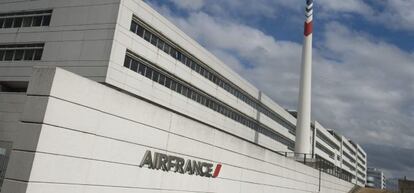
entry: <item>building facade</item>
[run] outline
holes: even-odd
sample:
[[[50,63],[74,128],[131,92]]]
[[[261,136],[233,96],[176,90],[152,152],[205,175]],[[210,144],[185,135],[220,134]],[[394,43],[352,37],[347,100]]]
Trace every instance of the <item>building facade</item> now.
[[[368,168],[367,175],[367,182],[366,186],[370,188],[382,189],[386,189],[386,179],[383,171],[380,170],[376,168]]]
[[[318,170],[296,161],[287,156],[294,148],[296,118],[232,70],[141,0],[45,0],[29,1],[8,0],[0,2],[0,139],[0,187],[2,193],[69,192],[295,192],[348,192],[355,184],[363,186],[365,182],[366,155],[361,147],[333,131],[326,130],[318,123],[314,122],[313,153],[312,157],[325,162],[326,166]]]

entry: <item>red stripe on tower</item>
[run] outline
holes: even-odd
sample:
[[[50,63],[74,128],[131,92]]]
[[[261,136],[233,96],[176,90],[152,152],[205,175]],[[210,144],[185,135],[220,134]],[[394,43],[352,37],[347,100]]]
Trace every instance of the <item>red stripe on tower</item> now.
[[[304,35],[307,36],[311,34],[312,34],[313,30],[313,21],[308,22],[310,23],[305,22],[304,27]]]

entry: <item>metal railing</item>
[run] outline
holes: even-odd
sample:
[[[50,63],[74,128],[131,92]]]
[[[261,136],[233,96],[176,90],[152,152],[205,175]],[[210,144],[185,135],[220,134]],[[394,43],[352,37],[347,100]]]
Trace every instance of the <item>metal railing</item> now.
[[[296,161],[304,164],[308,166],[330,175],[331,175],[346,181],[351,182],[353,178],[351,174],[341,168],[336,166],[332,163],[315,154],[299,154],[292,152],[277,152],[280,154],[288,158],[290,158]]]

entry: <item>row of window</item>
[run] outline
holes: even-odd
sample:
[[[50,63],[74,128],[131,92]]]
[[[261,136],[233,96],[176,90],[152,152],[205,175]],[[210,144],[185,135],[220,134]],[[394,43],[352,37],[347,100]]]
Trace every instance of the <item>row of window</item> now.
[[[41,56],[42,58],[44,44],[16,44],[12,45],[0,45],[0,61],[28,61],[41,60]]]
[[[357,179],[359,183],[364,184],[365,184],[365,180],[360,178],[359,176]],[[364,177],[365,179],[365,174]]]
[[[0,14],[0,28],[15,28],[28,27],[49,26],[51,18],[52,10],[48,10],[46,11],[24,12],[17,12],[4,14]]]
[[[125,58],[124,67],[128,68],[133,71],[142,75],[174,91],[207,107],[227,117],[259,132],[273,139],[278,141],[287,146],[293,149],[295,143],[291,140],[286,138],[280,134],[268,128],[263,125],[259,125],[256,121],[229,107],[223,104],[217,100],[210,96],[197,89],[190,86],[181,81],[165,72],[155,67],[142,59],[140,59],[138,55],[128,52]]]
[[[361,156],[365,159],[366,157],[364,153],[358,148],[357,149]]]
[[[318,161],[317,165],[320,165],[315,169],[319,169],[324,172],[337,177],[346,181],[351,182],[352,178],[352,174],[346,171],[341,168],[337,167],[332,163],[326,160],[320,156],[318,155],[316,155],[316,157]]]
[[[343,164],[349,168],[353,171],[357,170],[356,169],[353,165],[344,160],[343,159]]]
[[[317,131],[316,136],[327,144],[334,149],[335,149],[339,151],[340,149],[340,147],[335,143],[323,134],[322,132],[317,129]]]
[[[357,164],[359,168],[360,167],[363,171],[366,171],[365,165],[364,167],[363,165],[359,163]]]
[[[330,158],[334,159],[335,154],[331,151],[322,145],[318,142],[316,142],[316,147],[322,151],[329,155]]]
[[[345,143],[343,143],[346,148],[354,155],[357,153],[348,145],[348,144],[344,142]]]
[[[356,163],[356,162],[355,158],[354,158],[346,152],[344,151],[343,150],[343,155],[349,159],[352,163]]]
[[[359,161],[361,161],[365,166],[366,162],[363,158],[361,158],[359,154],[357,157]]]
[[[201,65],[201,62],[196,62],[190,54],[184,52],[179,50],[178,46],[174,44],[169,42],[166,38],[158,34],[155,34],[151,28],[144,24],[134,17],[133,21],[132,21],[130,30],[134,33],[141,37],[180,62],[190,68],[204,77],[222,88],[236,97],[264,114],[280,124],[289,130],[293,135],[295,132],[295,127],[282,118],[276,113],[269,109],[263,105],[258,101],[252,97],[247,94],[229,81],[222,77],[216,72],[211,69],[207,68],[206,65]]]

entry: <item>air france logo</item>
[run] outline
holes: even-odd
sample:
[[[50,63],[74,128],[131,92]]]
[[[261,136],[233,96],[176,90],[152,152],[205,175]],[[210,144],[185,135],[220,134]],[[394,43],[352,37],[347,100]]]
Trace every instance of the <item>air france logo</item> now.
[[[218,177],[222,166],[221,164],[217,164],[213,172],[214,164],[200,161],[197,161],[188,159],[186,160],[180,157],[169,155],[164,154],[155,152],[153,155],[151,151],[147,150],[143,158],[139,167],[148,167],[149,169],[160,170],[169,172],[170,171],[178,173],[185,174],[194,175],[203,177],[214,178]]]

